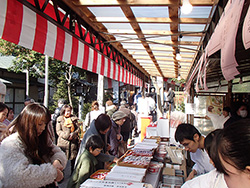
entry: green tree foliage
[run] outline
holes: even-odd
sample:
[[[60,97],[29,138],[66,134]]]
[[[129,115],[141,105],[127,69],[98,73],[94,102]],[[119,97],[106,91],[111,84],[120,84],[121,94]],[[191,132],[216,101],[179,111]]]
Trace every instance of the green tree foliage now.
[[[64,98],[73,106],[74,110],[78,110],[78,105],[79,97],[74,96],[71,90],[72,81],[76,79],[86,79],[86,71],[77,67],[75,67],[65,62],[60,61],[53,58],[49,57],[49,74],[50,86],[57,89],[53,96],[53,100],[49,102],[49,109],[52,114],[57,106],[57,102],[59,98]],[[42,54],[12,43],[4,40],[0,38],[0,53],[3,55],[10,55],[15,57],[13,62],[13,66],[9,68],[9,71],[20,72],[27,70],[29,71],[29,75],[33,77],[39,78],[43,78],[45,75],[45,56]],[[78,75],[73,78],[73,74]]]
[[[44,75],[44,59],[45,59],[44,55],[22,47],[23,46],[16,45],[7,41],[0,39],[0,53],[3,55],[11,55],[15,57],[13,61],[13,66],[8,69],[9,71],[13,71],[18,73],[26,70],[29,71],[30,76],[35,77],[43,77]]]

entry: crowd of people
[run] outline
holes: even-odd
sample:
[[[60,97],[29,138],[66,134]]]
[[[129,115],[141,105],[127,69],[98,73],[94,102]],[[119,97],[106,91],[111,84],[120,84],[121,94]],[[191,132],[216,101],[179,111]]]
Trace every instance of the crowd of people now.
[[[14,111],[5,104],[0,102],[0,187],[57,187],[59,182],[64,178],[64,171],[67,161],[70,161],[71,169],[71,174],[68,184],[68,188],[75,187],[79,187],[94,172],[99,169],[104,169],[108,163],[115,162],[127,151],[130,140],[137,131],[137,124],[138,114],[142,113],[140,110],[140,102],[145,103],[146,97],[149,111],[142,111],[150,115],[155,107],[155,102],[152,95],[147,94],[137,98],[137,102],[130,106],[127,100],[122,100],[119,107],[113,104],[111,100],[107,100],[105,112],[100,111],[98,101],[93,101],[90,112],[86,115],[84,128],[86,132],[81,140],[79,134],[81,130],[78,121],[78,117],[72,114],[72,106],[68,105],[64,99],[58,99],[58,107],[52,116],[46,107],[38,103],[31,101],[26,105],[18,116],[13,120]],[[175,140],[181,144],[190,154],[191,160],[195,163],[187,178],[183,188],[210,187],[226,187],[230,188],[235,187],[239,187],[243,188],[248,187],[250,180],[250,153],[247,151],[250,146],[250,127],[248,124],[248,113],[246,104],[238,104],[232,113],[229,108],[223,108],[223,114],[226,119],[224,122],[224,126],[210,133],[206,136],[202,135],[196,127],[190,124],[184,123],[177,126],[175,133]]]

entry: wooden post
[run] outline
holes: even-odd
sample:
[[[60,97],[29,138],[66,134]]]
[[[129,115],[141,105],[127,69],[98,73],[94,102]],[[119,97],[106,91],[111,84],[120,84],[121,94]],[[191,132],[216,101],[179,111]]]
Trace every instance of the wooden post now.
[[[194,103],[195,90],[194,89],[194,83],[191,84],[190,93],[190,103]],[[194,116],[192,113],[190,116],[190,124],[194,125]]]
[[[230,107],[231,109],[232,97],[232,88],[233,84],[232,86],[232,81],[228,81],[228,91],[226,95],[226,102],[225,106]]]

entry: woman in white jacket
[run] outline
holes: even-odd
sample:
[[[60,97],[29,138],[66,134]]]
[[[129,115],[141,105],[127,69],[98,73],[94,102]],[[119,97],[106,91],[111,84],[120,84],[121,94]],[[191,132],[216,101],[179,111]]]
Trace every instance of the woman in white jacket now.
[[[51,116],[47,108],[42,105],[37,103],[33,103],[25,107],[20,114],[11,124],[16,132],[4,139],[0,147],[0,180],[4,188],[18,188],[16,187],[25,188],[52,187],[56,187],[56,182],[63,180],[63,175],[62,171],[66,164],[67,160],[65,154],[58,147],[53,144],[48,131],[48,125]]]

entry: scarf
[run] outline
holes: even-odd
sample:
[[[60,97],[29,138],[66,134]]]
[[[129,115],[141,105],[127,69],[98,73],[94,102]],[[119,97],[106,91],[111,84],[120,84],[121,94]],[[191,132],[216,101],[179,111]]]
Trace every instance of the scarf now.
[[[64,126],[70,128],[70,132],[74,132],[75,128],[74,129],[74,125],[71,119],[72,118],[64,118],[65,122],[64,121]]]

